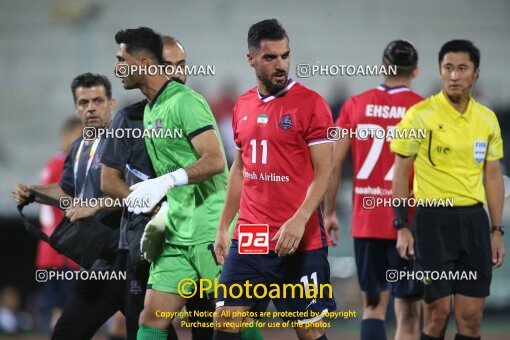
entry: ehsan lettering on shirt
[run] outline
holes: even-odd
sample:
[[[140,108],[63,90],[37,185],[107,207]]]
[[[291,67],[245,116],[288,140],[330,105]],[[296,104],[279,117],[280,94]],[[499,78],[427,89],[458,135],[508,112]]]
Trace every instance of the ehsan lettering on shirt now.
[[[377,105],[371,104],[367,104],[365,113],[367,117],[375,117],[379,118],[392,119],[399,118],[399,119],[403,118],[406,111],[406,107],[400,106]]]
[[[290,177],[286,175],[279,175],[275,173],[269,173],[261,172],[257,174],[256,172],[248,172],[245,170],[243,170],[243,176],[248,179],[272,182],[288,182],[290,181]]]

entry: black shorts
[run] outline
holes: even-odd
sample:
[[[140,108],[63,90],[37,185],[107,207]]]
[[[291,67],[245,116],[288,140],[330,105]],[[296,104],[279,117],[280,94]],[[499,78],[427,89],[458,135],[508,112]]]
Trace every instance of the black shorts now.
[[[426,302],[431,302],[439,298],[455,294],[459,294],[472,297],[486,297],[490,295],[490,286],[492,275],[492,258],[490,235],[490,223],[486,212],[481,204],[466,207],[432,208],[418,207],[414,216],[413,227],[416,260],[415,267],[416,271],[435,271],[442,275],[452,275],[435,278],[430,276],[424,280],[424,296]]]
[[[267,286],[267,292],[271,291],[271,284],[277,284],[281,288],[284,283],[293,284],[314,283],[318,285],[317,294],[321,294],[321,285],[330,284],[330,270],[327,255],[327,247],[314,250],[297,252],[291,255],[283,257],[278,257],[275,252],[271,251],[267,254],[238,254],[238,240],[233,240],[221,274],[220,283],[228,287],[236,284],[244,287],[246,282],[250,283],[253,287],[259,284]],[[336,305],[331,288],[331,299],[330,292],[326,287],[323,291],[322,297],[313,298],[301,297],[296,293],[293,299],[290,289],[286,298],[281,297],[272,299],[278,312],[300,312],[306,315],[317,315],[317,318],[282,317],[282,319],[306,323],[320,319],[324,313],[336,310]],[[256,291],[258,296],[262,295],[263,289],[248,290],[251,298],[245,295],[239,297],[225,296],[223,289],[219,288],[216,307],[229,306],[250,306],[252,311],[261,312],[265,311],[270,300],[269,296],[263,299],[254,298]]]
[[[392,296],[398,298],[405,298],[409,299],[421,297],[423,290],[421,282],[411,282],[407,280],[391,280],[388,276],[388,271],[408,271],[412,270],[412,262],[401,258],[396,249],[396,240],[388,239],[364,238],[354,238],[354,243],[355,257],[357,269],[358,279],[361,290],[369,296],[373,296],[390,288]]]

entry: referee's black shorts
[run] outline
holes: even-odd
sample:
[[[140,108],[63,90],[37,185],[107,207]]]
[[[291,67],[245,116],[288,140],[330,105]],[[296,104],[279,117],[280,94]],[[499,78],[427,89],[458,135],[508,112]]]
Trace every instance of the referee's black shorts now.
[[[415,265],[415,271],[434,271],[442,277],[435,280],[428,279],[424,280],[424,300],[429,303],[439,298],[455,294],[459,294],[472,297],[486,297],[490,295],[490,286],[492,275],[492,259],[489,218],[481,203],[473,206],[441,208],[419,207],[415,213],[412,230],[414,235],[416,260]],[[444,275],[449,275],[446,279]]]

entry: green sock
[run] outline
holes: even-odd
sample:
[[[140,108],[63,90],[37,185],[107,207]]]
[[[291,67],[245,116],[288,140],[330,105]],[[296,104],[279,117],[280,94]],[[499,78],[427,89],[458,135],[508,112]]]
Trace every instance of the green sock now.
[[[137,339],[140,340],[166,340],[167,338],[167,330],[163,330],[148,326],[142,325],[140,323],[139,328],[137,334]]]
[[[241,337],[241,340],[264,340],[264,338],[261,332],[258,327],[254,324],[253,326],[248,328],[244,328],[240,333]]]

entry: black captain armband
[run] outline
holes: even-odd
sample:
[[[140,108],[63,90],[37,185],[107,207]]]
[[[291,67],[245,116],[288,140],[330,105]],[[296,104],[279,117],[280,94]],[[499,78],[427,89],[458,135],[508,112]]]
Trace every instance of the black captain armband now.
[[[394,228],[398,230],[409,227],[408,222],[408,208],[406,204],[406,200],[405,199],[401,199],[400,204],[396,205],[393,206],[394,217],[393,224]]]
[[[501,236],[503,236],[505,232],[504,231],[504,227],[502,226],[492,226],[491,233],[498,232],[500,232]]]

